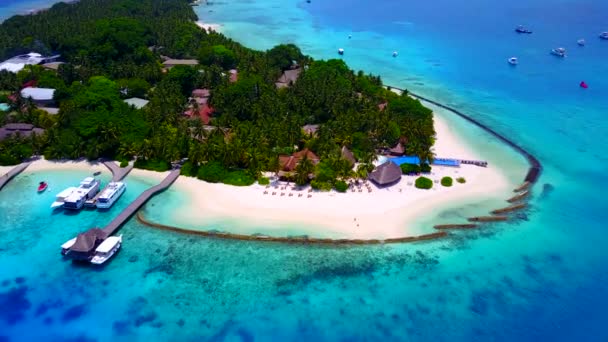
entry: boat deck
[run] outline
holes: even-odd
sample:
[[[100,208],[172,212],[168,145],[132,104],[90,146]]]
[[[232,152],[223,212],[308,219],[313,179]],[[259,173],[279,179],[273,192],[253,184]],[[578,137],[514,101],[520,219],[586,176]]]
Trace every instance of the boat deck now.
[[[130,172],[133,168],[133,164],[131,164],[126,167],[122,168],[117,165],[114,161],[106,161],[102,163],[111,171],[113,176],[111,182],[115,182],[123,180]],[[107,187],[107,184],[106,187],[102,188],[95,197],[91,199],[86,201],[85,205],[88,207],[94,207],[98,199]]]

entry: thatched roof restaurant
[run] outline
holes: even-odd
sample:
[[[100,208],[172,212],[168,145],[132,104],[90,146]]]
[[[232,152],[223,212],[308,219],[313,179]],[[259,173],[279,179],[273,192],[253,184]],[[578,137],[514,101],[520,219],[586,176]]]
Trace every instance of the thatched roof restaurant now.
[[[29,137],[35,134],[39,135],[44,134],[45,130],[41,128],[34,127],[34,125],[25,123],[11,123],[4,126],[0,127],[0,140],[3,140],[9,137],[14,135],[18,135],[22,137]]]
[[[320,160],[318,156],[308,149],[306,148],[294,153],[290,156],[279,156],[279,162],[282,170],[288,172],[294,171],[298,163],[306,156],[308,160],[310,160],[313,164],[317,164]]]
[[[400,167],[396,164],[390,161],[379,166],[369,174],[368,178],[379,186],[383,186],[392,184],[397,182],[401,180],[402,171]]]
[[[78,234],[76,240],[69,250],[69,256],[74,259],[79,260],[87,260],[91,257],[94,252],[96,247],[108,236],[102,229],[98,228],[93,228],[85,232]]]
[[[345,146],[343,146],[341,150],[341,157],[346,160],[351,164],[351,166],[355,164],[356,162],[356,158],[355,158],[353,153]]]

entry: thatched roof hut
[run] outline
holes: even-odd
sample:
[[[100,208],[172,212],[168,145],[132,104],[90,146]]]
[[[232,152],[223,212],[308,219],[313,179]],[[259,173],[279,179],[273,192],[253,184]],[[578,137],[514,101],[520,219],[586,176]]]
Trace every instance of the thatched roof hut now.
[[[400,141],[398,144],[389,150],[389,152],[391,155],[400,156],[404,154],[405,152],[405,150],[402,143]]]
[[[355,158],[353,153],[345,146],[343,146],[341,150],[341,158],[342,158],[348,161],[351,165],[351,166],[355,164],[356,162],[356,158]]]
[[[391,185],[389,184],[395,183],[401,180],[402,170],[398,165],[391,161],[389,161],[379,166],[369,174],[368,178],[375,183],[380,186]]]
[[[69,256],[74,259],[85,260],[89,258],[92,254],[97,246],[108,236],[102,229],[98,228],[93,228],[85,232],[78,234],[75,242],[70,248]]]
[[[290,156],[279,156],[279,162],[283,171],[289,172],[294,170],[299,162],[306,156],[312,163],[316,165],[320,160],[318,156],[307,148],[294,153]]]

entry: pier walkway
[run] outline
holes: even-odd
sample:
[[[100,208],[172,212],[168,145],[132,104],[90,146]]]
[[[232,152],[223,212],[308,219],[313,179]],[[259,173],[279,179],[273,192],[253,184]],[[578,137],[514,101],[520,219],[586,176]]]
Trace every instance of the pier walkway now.
[[[112,179],[113,182],[121,181],[133,168],[133,164],[130,164],[126,167],[122,168],[117,165],[114,161],[104,161],[103,164],[111,171],[113,176]]]
[[[154,195],[167,189],[180,175],[180,169],[174,169],[169,174],[169,175],[158,184],[146,190],[138,197],[114,219],[106,226],[102,229],[106,236],[110,236],[124,224],[131,216],[137,212],[139,208],[149,200]]]
[[[0,177],[0,190],[13,178],[27,168],[32,162],[25,162],[18,165],[13,168],[8,172]]]

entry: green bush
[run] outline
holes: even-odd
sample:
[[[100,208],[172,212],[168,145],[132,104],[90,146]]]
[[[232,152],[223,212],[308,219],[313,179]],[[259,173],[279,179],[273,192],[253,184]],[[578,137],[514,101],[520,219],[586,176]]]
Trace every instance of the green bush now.
[[[422,173],[430,173],[432,168],[431,167],[430,165],[426,163],[422,163],[420,166],[420,169]]]
[[[463,177],[460,177],[456,178],[456,180],[457,182],[462,184],[466,183],[466,179]]]
[[[251,185],[255,182],[255,178],[245,172],[245,171],[240,170],[236,171],[232,171],[227,174],[222,181],[225,184],[237,186],[247,186]]]
[[[180,174],[185,176],[196,177],[197,175],[198,167],[195,166],[192,162],[188,161],[186,161],[182,166],[180,172]]]
[[[431,179],[424,177],[420,177],[416,179],[415,183],[415,187],[421,189],[431,189],[433,185],[433,181]]]
[[[126,160],[122,160],[120,163],[120,167],[123,168],[128,166],[129,164],[130,163]]]
[[[451,187],[453,183],[453,179],[450,177],[446,177],[448,176],[441,178],[441,185],[445,187]]]
[[[149,160],[137,159],[134,166],[137,168],[161,172],[167,171],[171,169],[171,165],[169,162],[157,160]]]
[[[400,167],[402,171],[403,174],[415,174],[420,173],[420,166],[415,164],[411,164],[403,163],[405,164],[401,164]]]
[[[312,180],[311,183],[311,187],[314,189],[322,191],[330,191],[332,188],[332,184],[328,182],[324,182],[316,180]]]
[[[258,180],[258,184],[262,185],[266,185],[270,184],[270,182],[269,178],[265,177],[260,177]]]
[[[212,183],[217,183],[222,182],[227,175],[228,172],[224,168],[220,163],[216,162],[210,162],[199,167],[197,174],[197,178]]]
[[[348,184],[344,181],[340,180],[338,181],[336,181],[334,185],[335,189],[339,192],[346,192],[348,188]]]

